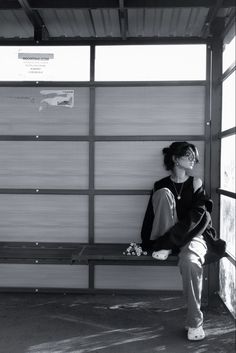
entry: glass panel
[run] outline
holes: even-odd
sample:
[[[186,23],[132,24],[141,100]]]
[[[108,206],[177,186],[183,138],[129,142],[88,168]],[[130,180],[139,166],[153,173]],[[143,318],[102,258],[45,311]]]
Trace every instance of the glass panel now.
[[[31,195],[6,195],[2,194],[0,200],[0,212],[1,216],[0,221],[0,241],[35,242],[72,242],[76,243],[83,242],[88,243],[88,197],[85,195],[47,195],[43,194]]]
[[[56,141],[51,142],[45,141],[0,141],[0,188],[26,188],[69,189],[75,189],[79,188],[88,189],[88,142],[82,142]]]
[[[223,72],[225,72],[235,61],[236,55],[235,50],[236,44],[235,27],[235,23],[224,40],[223,62]]]
[[[0,87],[0,130],[2,135],[84,135],[88,134],[89,118],[89,88],[65,87],[67,88],[57,87]]]
[[[1,59],[0,72],[0,81],[89,81],[90,77],[90,46],[40,46],[0,46],[0,55]]]
[[[223,82],[222,113],[222,131],[229,129],[235,126],[236,124],[235,103],[236,105],[235,98],[235,93],[236,95],[235,88],[235,83],[236,71],[235,71]]]
[[[176,87],[111,87],[107,88],[101,87],[96,88],[96,105],[95,109],[96,119],[96,134],[101,135],[151,135],[155,134],[178,135],[191,135],[204,134],[205,104],[205,87],[201,86],[195,87],[190,86],[184,87],[178,86]]]
[[[236,279],[235,266],[226,258],[222,258],[220,262],[220,295],[225,304],[234,317],[235,319],[236,317],[236,294],[235,296],[236,290],[236,282],[235,277]]]
[[[221,238],[225,240],[227,245],[227,252],[235,258],[236,258],[235,241],[236,228],[235,225],[236,203],[236,199],[221,195],[220,212],[220,234]]]
[[[122,46],[96,46],[95,79],[98,81],[144,81],[167,80],[206,80],[206,45],[135,45],[129,46],[126,45]]]
[[[235,151],[236,135],[232,135],[221,139],[221,188],[235,193]]]
[[[151,189],[155,180],[157,180],[169,174],[163,167],[163,158],[162,151],[163,147],[170,145],[170,141],[126,141],[116,141],[114,142],[97,142],[95,146],[95,182],[96,188],[107,189]],[[198,142],[195,143],[199,150],[201,163],[197,165],[193,173],[203,179],[204,157],[204,142]]]

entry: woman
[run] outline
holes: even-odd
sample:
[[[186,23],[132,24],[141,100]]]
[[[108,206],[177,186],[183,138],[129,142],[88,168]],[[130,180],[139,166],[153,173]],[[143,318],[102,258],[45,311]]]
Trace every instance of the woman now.
[[[142,249],[146,251],[151,251],[154,258],[160,260],[165,260],[171,252],[175,253],[179,253],[179,266],[182,277],[184,295],[187,302],[187,315],[186,326],[189,340],[200,340],[204,338],[205,334],[203,328],[203,315],[201,311],[202,278],[203,276],[203,263],[211,261],[215,261],[224,256],[225,250],[225,241],[216,238],[215,230],[211,226],[211,218],[210,213],[212,209],[212,201],[206,196],[201,179],[193,177],[188,174],[199,161],[199,155],[196,146],[187,142],[174,142],[168,147],[163,149],[165,168],[170,171],[170,175],[156,182],[153,187],[145,215],[141,232],[142,244]]]

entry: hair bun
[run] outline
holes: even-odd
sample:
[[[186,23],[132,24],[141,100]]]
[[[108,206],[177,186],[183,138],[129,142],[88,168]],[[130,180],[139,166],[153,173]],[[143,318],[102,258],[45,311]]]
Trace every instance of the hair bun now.
[[[166,147],[162,149],[163,154],[166,155],[168,152],[169,154],[170,148],[168,147]]]

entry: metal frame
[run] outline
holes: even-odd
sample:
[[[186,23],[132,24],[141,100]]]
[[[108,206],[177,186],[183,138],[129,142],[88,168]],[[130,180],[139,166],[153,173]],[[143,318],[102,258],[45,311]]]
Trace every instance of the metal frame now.
[[[92,43],[90,51],[90,82],[0,82],[0,87],[26,87],[24,86],[35,87],[52,86],[89,87],[89,100],[90,104],[89,117],[89,134],[84,136],[34,136],[22,135],[18,136],[14,135],[8,136],[0,135],[0,141],[89,141],[89,189],[81,190],[59,189],[0,189],[0,194],[49,194],[88,195],[89,199],[88,211],[89,217],[89,227],[88,244],[94,244],[94,200],[96,195],[146,195],[150,193],[150,190],[120,190],[115,189],[103,190],[95,190],[95,182],[94,178],[95,166],[95,142],[100,141],[159,141],[190,140],[205,141],[205,180],[209,191],[210,189],[210,175],[209,164],[211,156],[210,151],[210,134],[211,126],[209,125],[210,117],[210,52],[210,46],[207,47],[207,76],[206,80],[192,81],[183,81],[127,82],[94,82],[95,58],[95,47]],[[141,135],[129,136],[101,136],[95,135],[95,93],[96,87],[144,87],[147,86],[206,86],[205,101],[205,117],[206,131],[204,135],[181,135],[177,136],[171,135],[157,135],[145,136]],[[4,242],[3,246],[8,249],[15,246],[19,248],[27,246],[32,247],[43,247],[49,250],[53,247],[56,252],[59,249],[65,249],[72,248],[75,252],[81,244],[79,243],[74,244],[66,243],[28,243],[22,242],[14,243]],[[89,289],[82,290],[78,289],[73,291],[94,292],[99,292],[99,290],[94,288],[95,263],[89,264]],[[32,260],[26,259],[20,263],[36,263],[40,263],[36,253]],[[54,257],[53,264],[61,263],[61,260],[57,262]],[[208,276],[206,273],[203,280],[208,281]],[[34,291],[45,291],[45,289],[39,289]],[[104,291],[107,292],[115,291],[110,289]],[[206,288],[207,294],[210,288]],[[204,40],[204,44],[209,43]],[[128,265],[126,261],[123,265]],[[119,292],[124,293],[124,289]],[[145,289],[143,292],[148,293]],[[133,44],[137,44],[136,40]]]
[[[219,141],[219,145],[221,142],[222,138],[227,137],[232,135],[236,136],[236,126],[232,128],[222,131],[221,130],[222,115],[221,114],[220,121],[220,127],[218,133],[215,138]],[[221,72],[221,74],[218,80],[218,83],[221,87],[222,89],[223,83],[229,76],[235,72],[236,68],[236,62],[235,62],[229,66],[224,73]],[[219,199],[219,209],[220,207],[220,195],[224,195],[233,199],[236,199],[236,194],[235,192],[231,192],[227,190],[221,189],[219,183],[219,186],[216,191],[218,195]],[[236,260],[231,254],[227,253],[227,257],[226,257],[235,267],[236,263]],[[223,32],[225,37],[230,30],[231,30],[235,23],[233,21],[229,21],[231,26],[227,26],[227,31]],[[223,36],[221,36],[222,41],[224,40]],[[234,19],[235,22],[235,17]],[[235,16],[235,12],[234,15]]]

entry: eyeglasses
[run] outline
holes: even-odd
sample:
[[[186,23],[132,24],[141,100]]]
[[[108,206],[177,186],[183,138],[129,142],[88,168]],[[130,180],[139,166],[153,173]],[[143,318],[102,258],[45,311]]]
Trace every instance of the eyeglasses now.
[[[193,160],[195,163],[196,159],[195,155],[191,152],[188,152],[183,156],[180,158],[186,158],[190,161],[192,162]]]

